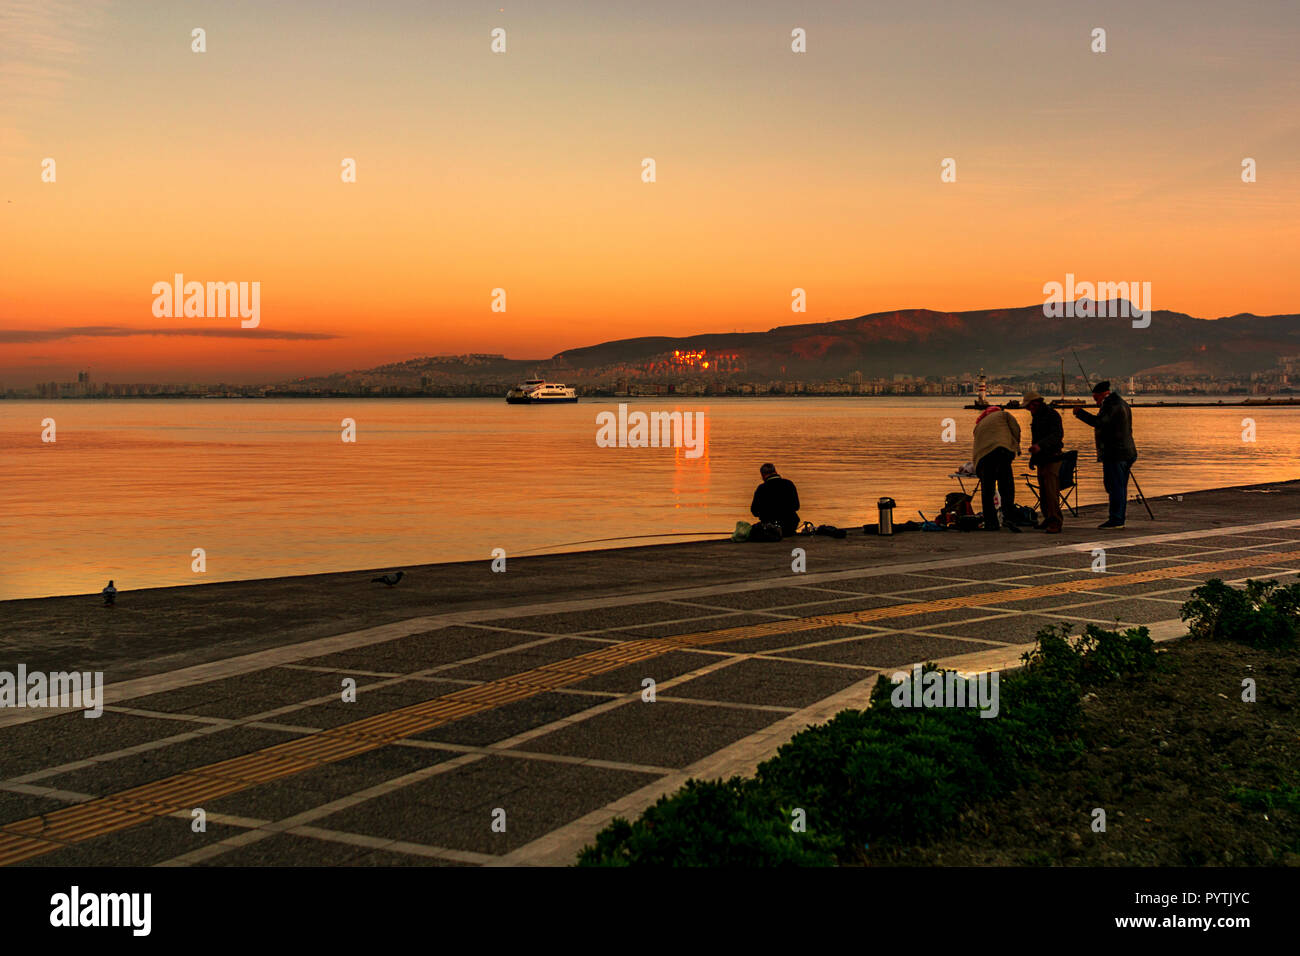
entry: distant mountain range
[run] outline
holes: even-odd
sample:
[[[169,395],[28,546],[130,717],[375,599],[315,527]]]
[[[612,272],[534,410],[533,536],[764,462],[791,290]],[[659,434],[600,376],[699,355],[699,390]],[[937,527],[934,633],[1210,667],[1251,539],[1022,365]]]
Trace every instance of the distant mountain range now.
[[[826,380],[861,372],[865,378],[891,377],[899,373],[917,376],[954,375],[984,369],[990,377],[1055,376],[1064,357],[1068,376],[1075,377],[1074,349],[1094,379],[1160,375],[1178,377],[1197,375],[1237,376],[1276,367],[1280,355],[1300,355],[1300,315],[1236,315],[1210,320],[1166,310],[1153,311],[1148,328],[1134,328],[1130,318],[1046,318],[1041,303],[1021,308],[948,312],[920,309],[875,313],[848,319],[783,326],[764,332],[708,333],[678,337],[638,337],[566,350],[549,359],[524,360],[484,355],[417,359],[373,369],[302,380],[290,384],[331,388],[363,381],[417,387],[423,381],[467,383],[520,379],[536,374],[571,377],[617,375],[618,368],[645,365],[677,350],[737,355],[745,370],[735,376],[745,380],[789,379]],[[1111,303],[1111,315],[1118,314],[1117,303]]]
[[[1039,374],[1056,370],[1062,357],[1073,375],[1072,348],[1094,377],[1160,374],[1241,374],[1273,367],[1280,355],[1300,355],[1300,315],[1239,315],[1209,320],[1165,310],[1154,311],[1148,328],[1134,328],[1129,318],[1045,318],[1041,304],[1021,308],[949,312],[920,309],[875,313],[850,319],[776,327],[768,332],[702,334],[683,337],[649,337],[619,340],[562,352],[554,358],[577,369],[640,362],[665,352],[689,349],[740,353],[752,374],[776,377],[838,377],[857,371],[870,378],[902,373],[917,375],[949,375],[983,368],[992,376]]]

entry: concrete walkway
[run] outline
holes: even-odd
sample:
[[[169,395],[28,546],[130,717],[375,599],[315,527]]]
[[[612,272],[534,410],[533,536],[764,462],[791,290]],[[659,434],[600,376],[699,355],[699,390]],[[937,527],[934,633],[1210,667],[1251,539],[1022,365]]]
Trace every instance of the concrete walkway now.
[[[798,539],[770,545],[696,544],[511,560],[507,574],[491,574],[487,562],[411,570],[409,590],[362,587],[366,573],[125,593],[111,612],[78,597],[0,604],[6,670],[103,669],[109,685],[105,715],[0,710],[0,862],[33,865],[565,864],[616,814],[632,816],[689,777],[746,773],[805,725],[864,702],[876,677],[931,658],[968,671],[1012,667],[1039,628],[1054,623],[1146,624],[1159,638],[1180,636],[1179,607],[1194,586],[1212,577],[1293,579],[1300,560],[1300,483],[1205,492],[1153,502],[1159,521],[1131,518],[1128,529],[1099,537],[1097,509],[1090,509],[1058,538],[1035,533],[907,534],[892,538]],[[807,550],[807,573],[790,570],[794,547]],[[342,702],[341,687],[355,680],[356,702]],[[205,832],[191,825],[196,807],[205,811]],[[654,703],[643,700],[646,679],[654,681]],[[1096,571],[1096,548],[1105,548],[1105,571]]]

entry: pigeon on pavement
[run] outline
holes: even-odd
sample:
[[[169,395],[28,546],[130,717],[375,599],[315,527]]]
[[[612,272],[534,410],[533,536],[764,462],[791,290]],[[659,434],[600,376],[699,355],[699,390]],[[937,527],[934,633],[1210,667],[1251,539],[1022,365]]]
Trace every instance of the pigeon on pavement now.
[[[104,606],[108,607],[115,606],[115,598],[117,591],[111,579],[101,593],[104,599]]]
[[[395,586],[404,576],[404,571],[399,570],[395,573],[386,574],[382,576],[372,579],[372,583],[383,583],[390,588]]]

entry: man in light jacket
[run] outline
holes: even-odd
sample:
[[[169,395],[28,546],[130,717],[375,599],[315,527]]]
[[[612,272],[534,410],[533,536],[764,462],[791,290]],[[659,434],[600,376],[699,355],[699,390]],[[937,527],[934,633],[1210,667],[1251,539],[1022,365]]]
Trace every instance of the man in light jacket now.
[[[1019,531],[1011,519],[1014,514],[1014,480],[1011,463],[1019,455],[1021,430],[1019,424],[1013,415],[998,406],[990,406],[982,411],[976,421],[973,434],[974,444],[972,459],[976,464],[976,472],[981,482],[984,530],[995,531],[1000,528],[994,500],[995,485],[1000,496],[1004,521],[1010,530]]]

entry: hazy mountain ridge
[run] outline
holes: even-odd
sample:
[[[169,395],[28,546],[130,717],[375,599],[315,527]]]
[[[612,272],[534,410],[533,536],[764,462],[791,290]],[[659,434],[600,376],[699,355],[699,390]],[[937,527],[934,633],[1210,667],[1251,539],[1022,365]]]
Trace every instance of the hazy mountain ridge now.
[[[554,377],[617,376],[619,369],[652,363],[677,350],[739,355],[745,371],[728,375],[745,379],[834,379],[860,372],[866,377],[953,375],[984,369],[991,377],[1054,374],[1064,357],[1067,376],[1075,377],[1074,349],[1093,378],[1148,375],[1240,375],[1275,367],[1280,355],[1300,355],[1300,314],[1261,316],[1246,313],[1210,320],[1166,310],[1153,311],[1148,328],[1134,328],[1130,318],[1046,318],[1041,304],[1019,308],[947,312],[925,309],[896,310],[837,320],[778,326],[764,332],[705,333],[680,337],[650,336],[621,339],[563,351],[548,359],[509,359],[499,355],[476,354],[416,358],[371,369],[296,380],[287,384],[339,389],[360,382],[416,388],[423,384],[511,383],[536,374]]]
[[[915,375],[956,374],[981,367],[994,376],[1042,373],[1057,368],[1062,357],[1067,360],[1067,371],[1073,374],[1071,350],[1076,350],[1090,372],[1112,376],[1140,375],[1163,366],[1178,366],[1212,374],[1239,374],[1273,367],[1279,355],[1300,354],[1300,314],[1261,316],[1246,313],[1210,320],[1166,310],[1154,310],[1148,328],[1133,328],[1131,318],[1046,318],[1040,304],[1021,308],[948,312],[920,309],[875,313],[842,320],[779,326],[768,331],[625,339],[560,352],[554,360],[579,368],[634,364],[673,350],[702,349],[741,354],[751,373],[797,377],[836,377],[858,371],[870,377],[904,373]]]

